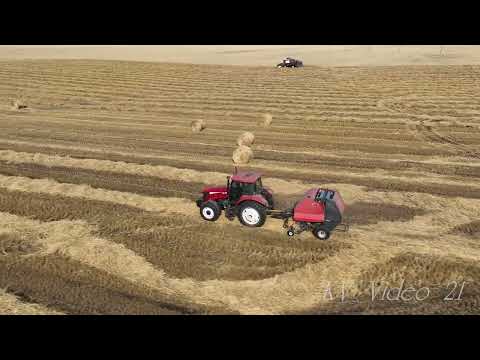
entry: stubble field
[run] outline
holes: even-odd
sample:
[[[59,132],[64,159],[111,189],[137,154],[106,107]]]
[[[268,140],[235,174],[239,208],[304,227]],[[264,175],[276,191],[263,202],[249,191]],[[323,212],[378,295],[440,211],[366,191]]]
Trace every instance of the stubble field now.
[[[478,313],[480,288],[480,182],[480,66],[311,67],[295,70],[255,67],[82,60],[0,61],[0,290],[0,313],[128,314],[171,314]],[[223,184],[233,169],[231,158],[238,137],[244,130],[255,133],[254,160],[240,170],[256,169],[264,174],[264,183],[273,189],[280,205],[285,207],[311,186],[329,186],[339,190],[348,206],[346,217],[351,229],[348,233],[337,233],[323,243],[308,233],[293,239],[286,236],[279,220],[269,219],[262,229],[249,229],[223,219],[215,223],[202,222],[194,201],[204,185]],[[372,285],[375,295],[394,287],[428,289],[428,296],[401,300],[372,299]],[[208,127],[198,134],[191,131],[190,122],[203,118]],[[260,125],[266,113],[274,116],[270,128]],[[28,107],[16,110],[11,103],[21,98]]]

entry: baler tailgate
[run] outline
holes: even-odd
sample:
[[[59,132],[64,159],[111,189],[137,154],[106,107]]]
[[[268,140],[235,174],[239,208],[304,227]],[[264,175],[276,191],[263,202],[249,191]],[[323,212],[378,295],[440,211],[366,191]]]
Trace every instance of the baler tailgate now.
[[[333,198],[333,202],[334,201],[340,213],[343,215],[345,208],[345,204],[339,192],[337,190]]]

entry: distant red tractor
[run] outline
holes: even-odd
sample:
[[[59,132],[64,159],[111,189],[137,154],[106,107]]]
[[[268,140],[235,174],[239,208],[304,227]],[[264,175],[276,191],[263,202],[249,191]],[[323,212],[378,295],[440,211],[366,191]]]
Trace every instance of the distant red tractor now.
[[[239,172],[227,178],[227,186],[205,187],[202,192],[203,196],[195,202],[200,209],[200,214],[206,221],[216,221],[221,215],[222,211],[225,211],[225,215],[230,221],[237,217],[242,224],[249,227],[259,227],[263,226],[268,216],[285,220],[283,225],[287,230],[287,236],[293,236],[307,230],[312,231],[313,235],[322,240],[327,240],[331,232],[335,230],[338,225],[343,225],[343,230],[347,231],[349,226],[341,224],[345,206],[343,200],[338,192],[334,190],[315,188],[306,192],[304,197],[291,208],[284,210],[275,210],[272,191],[262,185],[261,174],[253,172]]]
[[[287,58],[283,59],[281,63],[277,64],[277,68],[297,68],[302,67],[304,66],[302,61],[297,59],[289,58],[291,57],[285,57]]]

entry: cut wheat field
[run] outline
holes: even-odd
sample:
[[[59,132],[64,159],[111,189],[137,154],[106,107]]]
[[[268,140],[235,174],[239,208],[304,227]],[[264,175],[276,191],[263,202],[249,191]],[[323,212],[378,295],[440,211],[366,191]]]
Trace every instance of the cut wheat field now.
[[[307,67],[295,70],[250,66],[224,66],[92,60],[19,60],[0,62],[0,314],[315,314],[392,313],[396,314],[479,313],[480,279],[480,66]],[[339,190],[347,205],[348,233],[337,232],[327,241],[318,241],[310,233],[288,239],[279,220],[269,219],[263,228],[252,229],[221,219],[215,223],[202,222],[194,201],[204,185],[222,184],[233,170],[232,155],[238,136],[246,131],[255,133],[254,160],[238,169],[261,171],[266,185],[273,189],[279,206],[287,206],[312,186],[328,186]],[[371,299],[371,290],[401,286],[430,289],[429,298],[412,301]],[[207,125],[202,132],[191,132],[190,123],[202,119]],[[452,289],[458,291],[463,283],[459,300],[445,299]],[[264,116],[271,116],[271,126],[262,126]]]

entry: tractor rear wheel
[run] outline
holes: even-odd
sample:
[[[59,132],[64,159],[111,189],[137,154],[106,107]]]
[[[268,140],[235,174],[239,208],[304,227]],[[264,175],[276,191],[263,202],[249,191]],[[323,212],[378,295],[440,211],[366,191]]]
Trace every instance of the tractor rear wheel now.
[[[221,213],[221,209],[219,205],[216,202],[212,201],[208,201],[200,206],[200,214],[204,220],[211,221],[215,221],[220,217]]]
[[[315,237],[321,240],[327,240],[330,236],[330,232],[326,230],[322,227],[320,226],[318,226],[314,228],[312,232]]]
[[[259,227],[263,226],[266,220],[266,210],[264,206],[256,202],[252,201],[245,201],[239,206],[238,215],[239,221],[244,225],[250,227]]]

